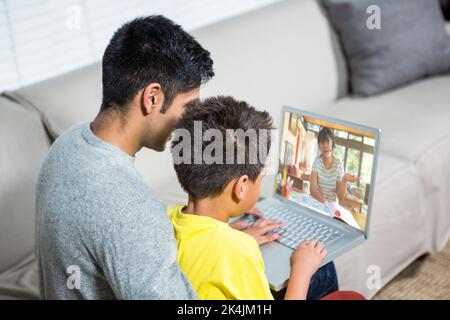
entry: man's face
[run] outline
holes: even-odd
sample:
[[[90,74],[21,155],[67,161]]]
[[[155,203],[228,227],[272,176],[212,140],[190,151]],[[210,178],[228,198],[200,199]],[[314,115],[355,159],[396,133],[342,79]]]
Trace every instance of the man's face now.
[[[144,146],[145,146],[156,151],[164,151],[167,143],[170,139],[173,131],[184,111],[186,103],[199,98],[199,93],[200,89],[199,87],[187,92],[178,94],[173,100],[171,104],[163,114],[158,110],[152,118],[146,136]]]

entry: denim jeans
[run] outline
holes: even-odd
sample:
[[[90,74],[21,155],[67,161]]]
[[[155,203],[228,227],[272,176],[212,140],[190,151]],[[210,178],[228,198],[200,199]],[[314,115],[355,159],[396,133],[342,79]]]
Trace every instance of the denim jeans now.
[[[313,276],[311,280],[307,295],[307,300],[318,300],[323,297],[333,292],[338,290],[338,280],[334,264],[335,263],[331,262],[318,269],[318,270]]]
[[[307,300],[317,300],[333,292],[338,290],[338,282],[335,267],[333,262],[331,262],[318,269],[316,273],[313,276],[310,283],[307,295]],[[272,292],[275,300],[283,300],[287,289],[285,289],[278,292]]]

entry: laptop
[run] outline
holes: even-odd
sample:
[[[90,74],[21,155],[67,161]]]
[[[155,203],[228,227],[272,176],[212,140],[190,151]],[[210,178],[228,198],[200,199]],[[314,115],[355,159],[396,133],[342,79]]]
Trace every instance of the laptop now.
[[[273,230],[281,235],[276,241],[260,246],[271,290],[278,291],[285,288],[290,274],[290,256],[300,243],[312,239],[322,241],[328,253],[321,265],[324,265],[368,239],[369,234],[380,140],[381,130],[288,107],[282,107],[282,125],[280,129],[280,147],[278,153],[273,195],[258,202],[257,207],[263,212],[264,217],[287,223],[285,227]],[[317,186],[316,190],[325,191],[328,196],[324,202],[318,201],[311,193],[311,174],[315,161],[320,159],[321,154],[317,138],[320,131],[325,128],[330,129],[334,137],[333,156],[341,167],[334,174],[350,173],[353,177],[352,182],[346,182],[344,197],[340,191],[340,198],[331,192],[328,173],[333,172],[316,163]],[[253,216],[247,215],[242,218],[252,224],[257,219]]]

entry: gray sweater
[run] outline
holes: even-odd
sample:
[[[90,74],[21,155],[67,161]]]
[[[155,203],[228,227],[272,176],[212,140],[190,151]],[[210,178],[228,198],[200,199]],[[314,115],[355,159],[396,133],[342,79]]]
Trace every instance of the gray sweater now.
[[[93,134],[87,122],[73,127],[58,138],[52,146],[39,174],[36,198],[36,253],[38,260],[41,298],[46,299],[196,299],[196,295],[177,263],[177,248],[172,225],[167,216],[165,206],[156,196],[133,166],[134,158],[100,139]]]

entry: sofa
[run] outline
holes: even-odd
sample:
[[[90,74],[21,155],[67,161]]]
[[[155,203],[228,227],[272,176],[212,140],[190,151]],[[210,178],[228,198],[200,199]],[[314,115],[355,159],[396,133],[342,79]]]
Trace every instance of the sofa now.
[[[202,97],[220,94],[232,95],[272,114],[276,127],[280,124],[281,106],[285,105],[368,125],[381,128],[382,136],[370,235],[367,242],[335,259],[340,289],[358,291],[367,298],[372,298],[382,287],[419,256],[441,250],[449,238],[450,232],[450,121],[450,74],[426,78],[369,98],[354,98],[349,93],[349,78],[345,58],[337,36],[327,19],[325,13],[316,0],[286,0],[191,32],[201,44],[210,51],[214,60],[216,76],[201,89]],[[101,100],[101,64],[97,63],[78,70],[16,90],[2,92],[0,101],[0,299],[39,299],[37,267],[34,255],[34,194],[38,171],[53,141],[64,131],[78,122],[92,120],[98,112]],[[143,149],[137,154],[135,165],[146,180],[168,205],[186,201],[186,196],[178,183],[173,169],[169,150],[160,153]],[[262,196],[273,193],[272,177],[267,177],[263,183]],[[374,265],[380,276],[379,286],[369,284]]]

